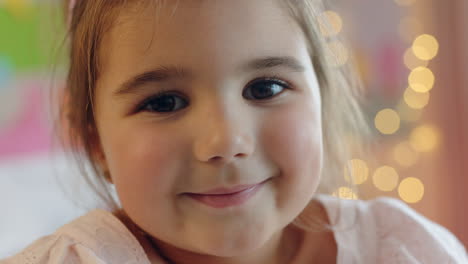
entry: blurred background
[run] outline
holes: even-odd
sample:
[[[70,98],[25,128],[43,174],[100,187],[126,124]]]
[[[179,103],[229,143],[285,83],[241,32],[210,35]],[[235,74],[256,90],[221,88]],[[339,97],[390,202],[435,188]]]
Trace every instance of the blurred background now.
[[[345,187],[339,188],[332,195],[353,199],[369,199],[383,195],[400,199],[425,216],[449,229],[467,246],[468,237],[468,141],[465,136],[468,132],[468,91],[466,85],[468,81],[468,0],[329,0],[327,4],[327,11],[316,21],[328,28],[322,32],[329,40],[330,49],[337,58],[337,67],[345,65],[353,56],[364,83],[366,100],[364,107],[368,122],[373,130],[372,147],[376,157],[357,156],[350,161],[352,173],[343,169],[343,178],[353,174],[352,180],[359,184],[359,193]],[[65,198],[55,179],[70,176],[70,165],[54,146],[52,138],[53,124],[50,108],[50,89],[58,89],[63,84],[66,61],[59,48],[63,39],[63,26],[57,0],[0,0],[0,259],[16,253],[38,237],[48,234],[86,211]],[[338,42],[335,36],[344,36],[349,43]]]

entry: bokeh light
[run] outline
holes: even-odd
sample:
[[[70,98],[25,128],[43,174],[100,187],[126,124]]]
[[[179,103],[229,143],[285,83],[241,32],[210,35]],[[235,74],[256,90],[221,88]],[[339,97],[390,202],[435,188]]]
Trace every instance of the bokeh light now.
[[[426,92],[422,93],[416,92],[412,89],[411,88],[407,88],[404,93],[404,97],[403,97],[406,104],[410,107],[414,109],[421,109],[425,107],[429,102],[430,96],[429,92]]]
[[[419,158],[419,152],[416,152],[412,147],[409,142],[405,141],[396,145],[393,150],[393,157],[396,162],[400,165],[404,167],[410,167],[416,164]]]
[[[407,68],[411,70],[412,70],[418,67],[427,67],[428,65],[428,61],[426,60],[422,60],[416,57],[412,49],[410,48],[409,48],[405,51],[404,56],[404,63]]]
[[[425,67],[418,67],[414,69],[413,69],[410,74],[408,78],[408,81],[410,86],[414,91],[422,93],[430,91],[433,88],[435,80],[435,76],[431,70]]]
[[[358,159],[353,159],[349,161],[348,160],[347,165],[344,169],[344,177],[346,181],[351,183],[358,184],[358,185],[364,183],[368,178],[369,173],[369,169],[365,161]],[[350,176],[351,173],[351,178]]]
[[[333,11],[329,10],[328,10],[324,12],[318,17],[318,22],[319,28],[323,36],[327,37],[334,36],[338,34],[342,31],[343,26],[343,22],[341,16],[337,13]]]
[[[344,65],[348,62],[349,58],[349,52],[346,46],[344,46],[341,42],[337,40],[332,41],[328,43],[328,48],[330,59],[331,64],[336,67]]]
[[[413,177],[409,177],[403,180],[402,180],[398,188],[398,193],[401,199],[406,202],[409,203],[416,203],[420,201],[423,197],[424,195],[424,187],[423,183],[418,179]]]
[[[413,129],[410,135],[410,143],[413,149],[420,152],[428,152],[432,151],[437,148],[440,143],[440,134],[437,128],[434,126],[426,124],[427,125],[422,125]]]
[[[375,126],[380,133],[384,134],[394,134],[400,127],[400,118],[398,114],[395,110],[391,109],[384,109],[377,113],[377,114],[374,121],[375,122]]]
[[[439,49],[439,44],[437,40],[434,36],[428,34],[424,34],[419,36],[414,40],[412,47],[412,49],[416,57],[422,60],[430,60],[434,58],[437,54]]]
[[[388,192],[393,190],[397,187],[399,178],[397,171],[393,168],[389,166],[384,166],[377,168],[373,175],[372,180],[373,178],[373,183],[379,190]]]
[[[339,187],[338,189],[334,191],[332,195],[339,198],[343,199],[347,199],[354,200],[358,199],[358,196],[351,188],[343,186],[344,187]]]

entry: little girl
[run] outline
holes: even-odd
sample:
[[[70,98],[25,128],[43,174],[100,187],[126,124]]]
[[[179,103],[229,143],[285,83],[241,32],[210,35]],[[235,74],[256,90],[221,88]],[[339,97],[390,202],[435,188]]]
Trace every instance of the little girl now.
[[[349,158],[344,139],[361,133],[364,122],[356,103],[353,78],[345,66],[337,68],[318,27],[317,18],[324,9],[319,0],[169,0],[79,0],[66,4],[69,9],[70,64],[66,92],[68,99],[63,109],[68,118],[71,144],[78,156],[86,157],[94,170],[94,176],[104,187],[115,186],[119,201],[109,201],[115,210],[96,209],[57,230],[54,234],[41,238],[20,253],[0,262],[4,264],[89,263],[97,264],[162,263],[242,264],[369,263],[468,263],[466,251],[460,242],[446,229],[426,219],[401,202],[386,197],[369,201],[341,200],[325,194],[338,185],[344,163]]]

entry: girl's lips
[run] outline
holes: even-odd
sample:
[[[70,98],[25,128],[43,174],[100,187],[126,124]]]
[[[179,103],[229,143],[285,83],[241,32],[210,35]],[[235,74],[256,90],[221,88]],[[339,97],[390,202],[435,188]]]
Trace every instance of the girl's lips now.
[[[221,195],[232,194],[243,191],[249,189],[253,187],[258,184],[253,184],[249,185],[240,185],[230,188],[218,188],[210,190],[205,192],[199,193],[194,193],[192,194],[201,195]]]
[[[242,189],[233,192],[232,189],[216,189],[209,192],[204,193],[200,194],[188,193],[186,195],[195,200],[211,207],[218,208],[222,208],[239,205],[245,202],[255,194],[265,182],[261,182],[261,183],[253,185],[248,185],[247,188],[244,186],[237,187],[237,189]]]

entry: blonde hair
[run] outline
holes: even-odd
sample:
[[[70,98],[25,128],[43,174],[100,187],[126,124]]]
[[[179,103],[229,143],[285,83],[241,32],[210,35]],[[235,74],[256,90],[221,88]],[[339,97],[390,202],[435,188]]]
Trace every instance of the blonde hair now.
[[[100,68],[99,48],[104,34],[109,31],[121,11],[129,4],[136,4],[153,2],[160,3],[165,1],[133,0],[82,0],[77,2],[72,11],[72,16],[67,18],[70,22],[68,34],[70,67],[68,73],[65,94],[74,100],[69,100],[61,106],[61,113],[66,115],[69,129],[68,138],[65,140],[74,152],[76,160],[82,174],[91,188],[108,207],[114,210],[118,210],[118,205],[112,194],[114,188],[104,179],[104,175],[97,164],[95,153],[96,148],[100,146],[93,111],[93,99]],[[324,163],[323,176],[317,193],[331,194],[339,186],[347,186],[355,190],[353,183],[345,181],[343,175],[343,170],[352,154],[360,151],[363,137],[368,134],[368,129],[358,103],[358,99],[361,91],[359,81],[350,62],[337,68],[335,58],[327,43],[328,39],[321,33],[317,19],[325,9],[321,0],[285,0],[280,1],[299,25],[306,37],[309,50],[320,86],[322,98],[322,111],[324,146]],[[68,0],[63,8],[68,12]],[[355,144],[351,147],[350,138]],[[88,164],[91,172],[85,168]]]

